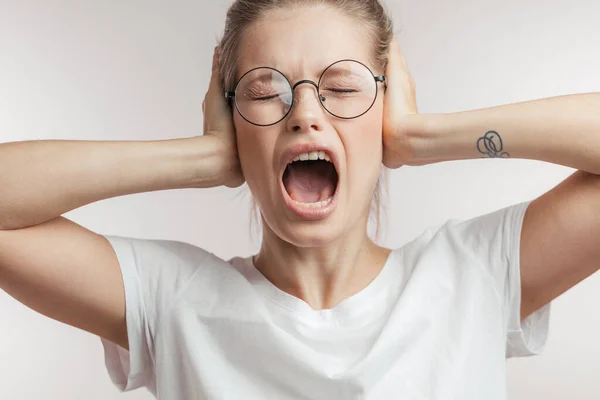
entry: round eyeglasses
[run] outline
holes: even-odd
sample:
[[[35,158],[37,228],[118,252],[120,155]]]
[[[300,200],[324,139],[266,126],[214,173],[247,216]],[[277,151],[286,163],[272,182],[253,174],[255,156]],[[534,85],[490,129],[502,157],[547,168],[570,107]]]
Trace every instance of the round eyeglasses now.
[[[280,71],[269,67],[260,67],[250,70],[241,77],[236,85],[235,90],[226,92],[225,97],[234,102],[237,110],[242,118],[254,125],[261,126],[271,126],[283,120],[290,112],[294,103],[294,92],[297,86],[306,83],[315,86],[320,103],[327,112],[336,117],[343,119],[352,119],[360,117],[369,111],[375,103],[378,93],[378,83],[387,81],[385,76],[375,76],[367,66],[360,62],[353,60],[340,60],[327,67],[319,79],[318,83],[308,80],[302,80],[293,85],[289,81]]]

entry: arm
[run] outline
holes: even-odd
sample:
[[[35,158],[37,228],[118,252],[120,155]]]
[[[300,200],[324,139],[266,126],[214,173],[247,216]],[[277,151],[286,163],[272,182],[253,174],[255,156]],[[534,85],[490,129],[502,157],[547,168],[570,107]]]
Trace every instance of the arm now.
[[[579,169],[558,186],[536,199],[529,205],[523,223],[521,246],[522,318],[526,317],[598,270],[600,265],[600,93],[592,93],[557,97],[450,114],[421,114],[407,115],[403,118],[402,127],[393,134],[394,141],[410,149],[410,160],[396,161],[411,165],[421,165],[444,161],[481,158],[525,158],[555,163]]]
[[[194,138],[146,142],[113,142],[45,141],[0,144],[0,288],[27,306],[49,317],[99,335],[128,349],[123,283],[117,259],[109,243],[102,237],[60,216],[63,213],[88,203],[115,196],[165,189],[218,186],[225,179],[223,171],[227,171],[219,142],[209,135]]]
[[[207,135],[186,139],[141,142],[97,141],[59,141],[55,140],[19,142],[0,144],[0,230],[19,229],[48,221],[69,211],[90,203],[113,197],[144,192],[191,187],[201,188],[215,186],[221,178],[217,173],[222,167],[221,155],[216,152],[216,139]]]
[[[405,119],[405,130],[400,136],[406,135],[412,149],[411,162],[417,165],[454,160],[484,158],[516,158],[540,160],[570,167],[594,174],[600,175],[600,93],[567,95],[450,114],[422,114],[408,115]]]

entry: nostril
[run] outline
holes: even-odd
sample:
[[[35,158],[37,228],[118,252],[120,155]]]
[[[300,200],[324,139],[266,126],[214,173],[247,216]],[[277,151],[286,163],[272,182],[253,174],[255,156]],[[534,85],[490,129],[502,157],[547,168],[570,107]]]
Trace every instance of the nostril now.
[[[293,132],[295,133],[300,132],[303,130],[302,126],[298,125],[294,125],[292,129]],[[316,131],[321,131],[320,127],[318,125],[312,124],[311,126],[310,124],[310,129]]]

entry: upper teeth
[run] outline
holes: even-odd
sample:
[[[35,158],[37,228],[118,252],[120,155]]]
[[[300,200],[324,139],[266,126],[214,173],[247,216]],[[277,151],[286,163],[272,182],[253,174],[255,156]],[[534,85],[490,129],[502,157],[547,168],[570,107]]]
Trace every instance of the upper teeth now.
[[[327,154],[323,151],[311,151],[313,152],[302,153],[300,154],[290,161],[290,163],[297,161],[316,160],[324,160],[330,162],[331,162],[331,160],[328,154]]]

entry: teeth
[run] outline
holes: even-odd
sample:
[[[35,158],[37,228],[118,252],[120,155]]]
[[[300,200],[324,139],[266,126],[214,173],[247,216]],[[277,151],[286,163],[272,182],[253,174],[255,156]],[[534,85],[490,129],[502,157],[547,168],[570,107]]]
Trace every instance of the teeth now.
[[[324,207],[331,203],[333,197],[329,197],[327,200],[319,202],[313,203],[303,203],[292,199],[291,201],[297,205],[307,208],[319,208]]]
[[[328,154],[327,154],[323,151],[311,151],[313,152],[309,152],[300,154],[290,161],[290,163],[297,161],[318,160],[324,160],[328,162],[331,162],[331,160]]]

